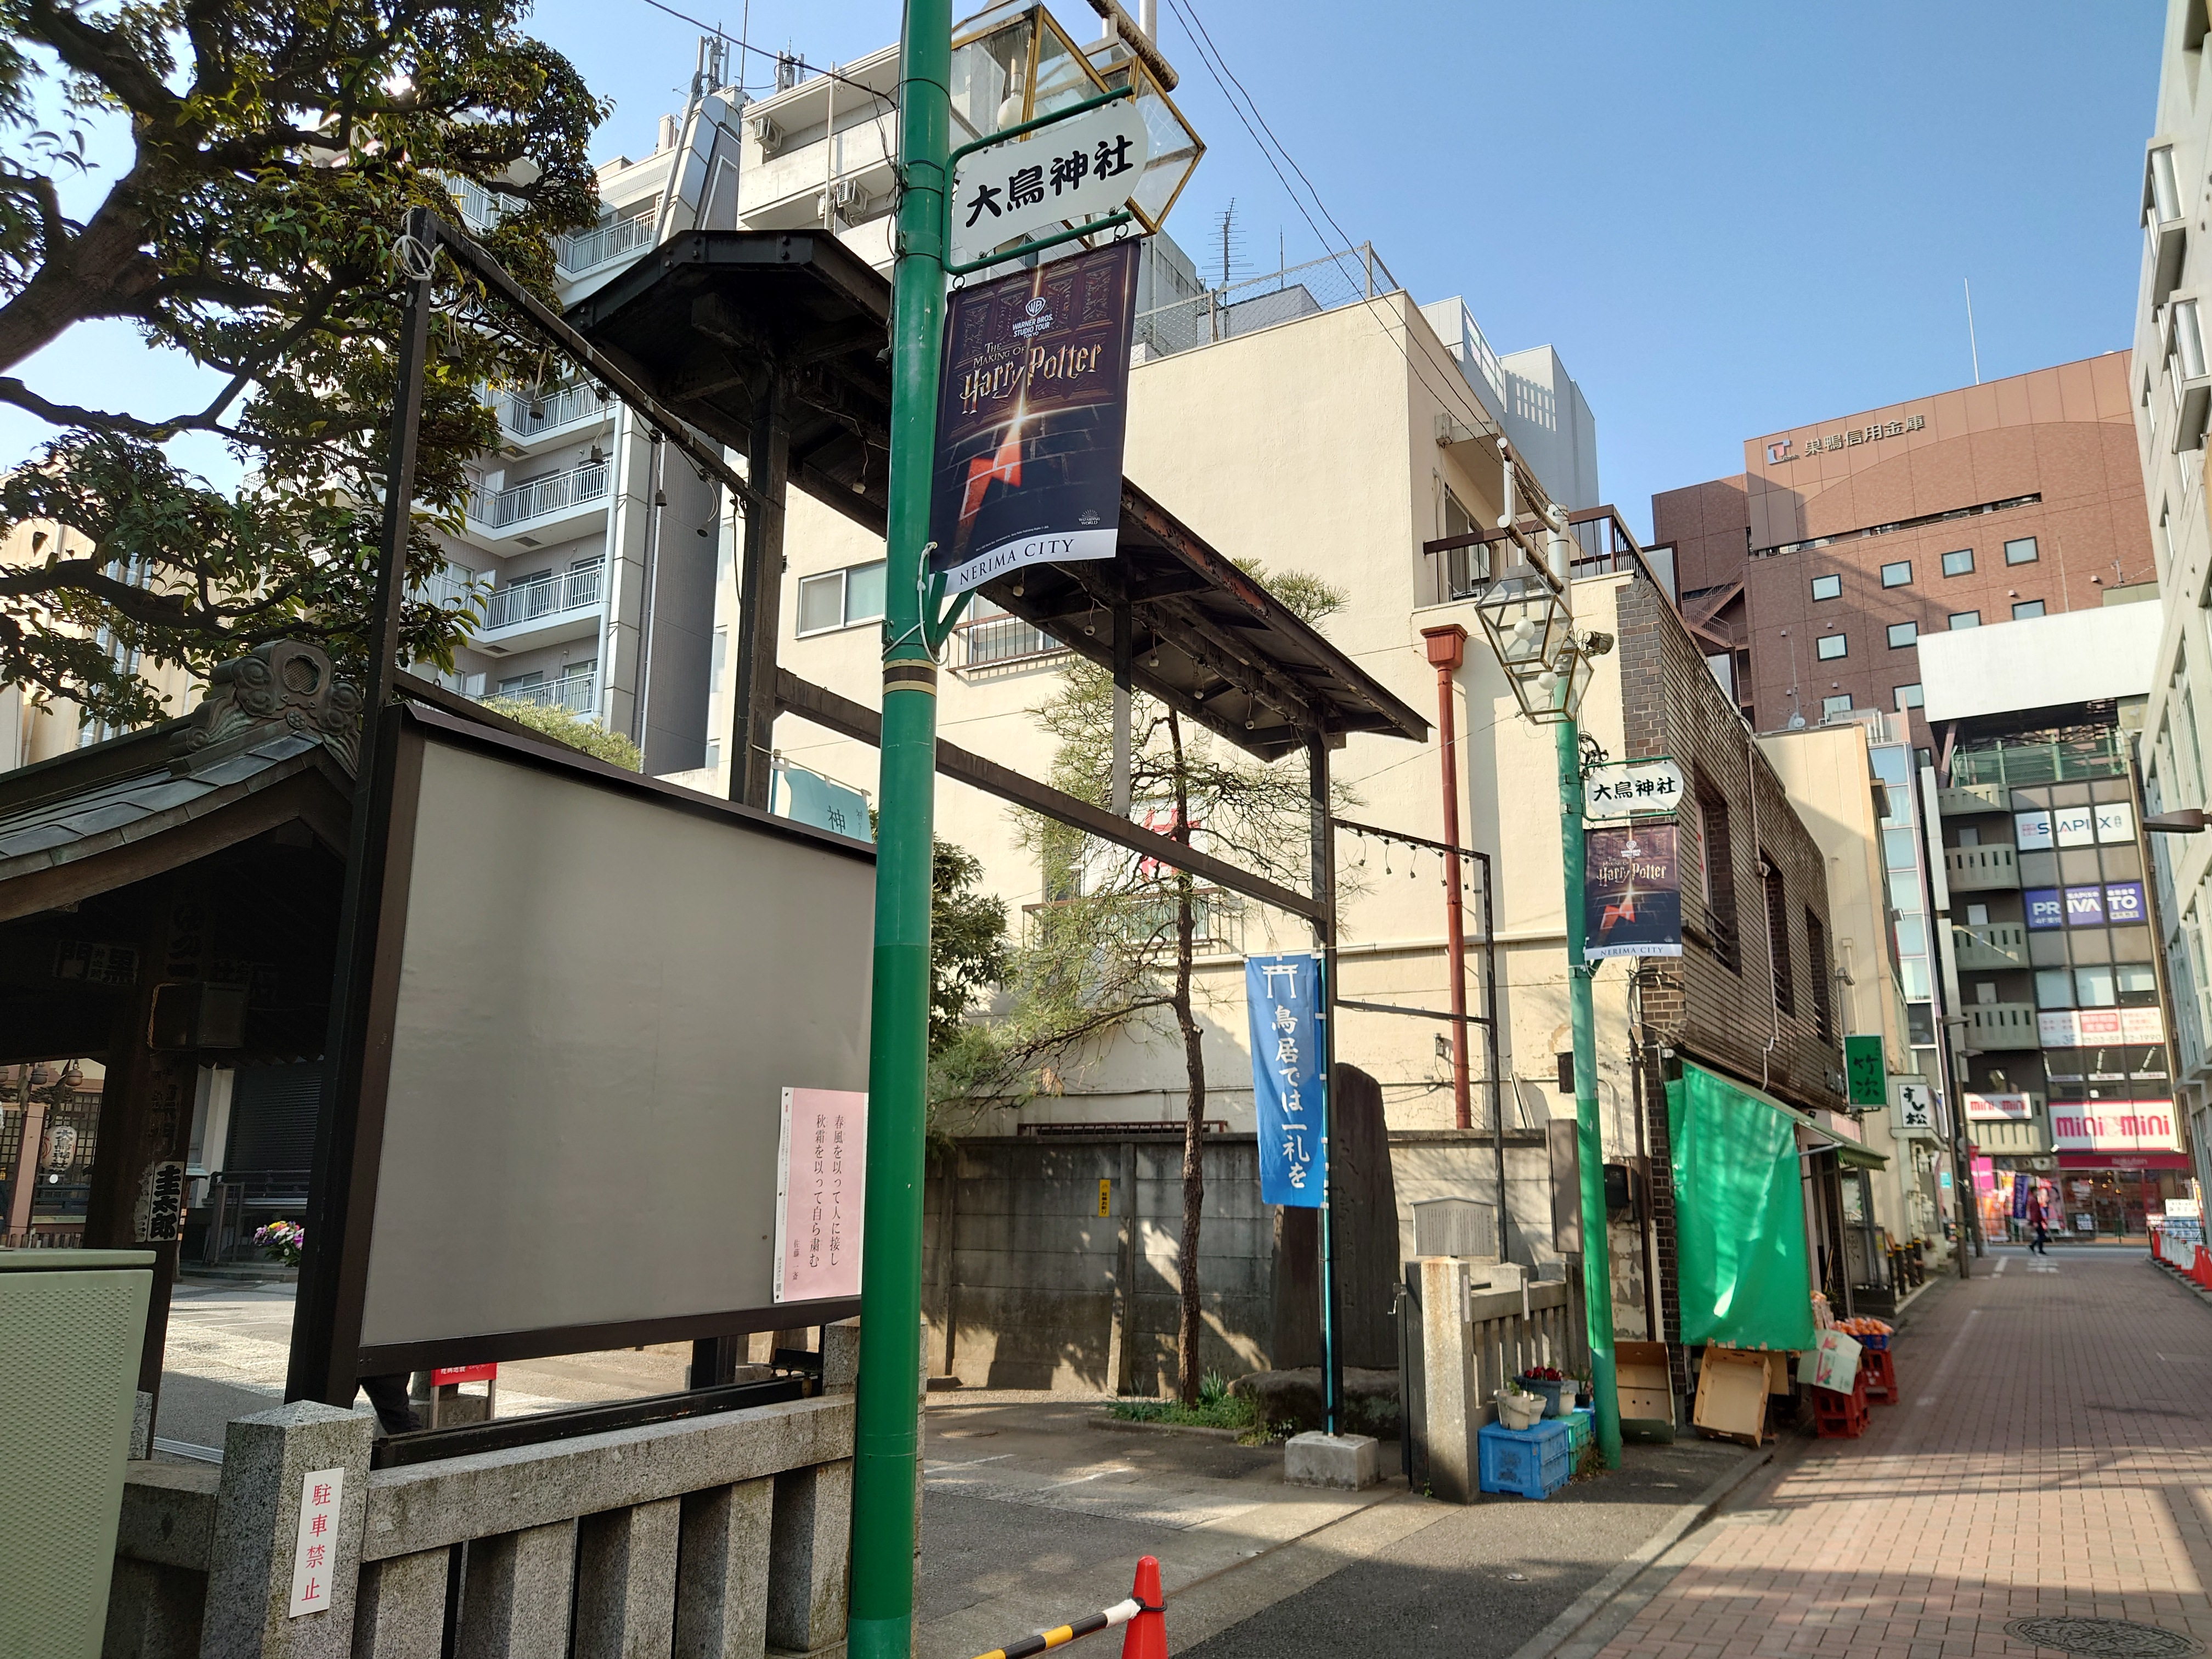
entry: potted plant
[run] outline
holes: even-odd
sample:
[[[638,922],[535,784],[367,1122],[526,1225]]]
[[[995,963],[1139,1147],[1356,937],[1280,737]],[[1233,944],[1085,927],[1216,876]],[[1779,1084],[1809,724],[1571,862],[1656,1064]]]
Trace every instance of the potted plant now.
[[[1495,1396],[1499,1421],[1507,1429],[1518,1431],[1531,1428],[1545,1413],[1545,1401],[1542,1395],[1526,1390],[1517,1382],[1510,1383]]]
[[[1545,1403],[1544,1415],[1556,1417],[1561,1415],[1572,1406],[1562,1407],[1561,1397],[1570,1381],[1559,1368],[1552,1366],[1533,1366],[1527,1369],[1519,1380],[1521,1387],[1542,1398]]]
[[[1578,1409],[1594,1406],[1594,1384],[1589,1368],[1585,1367],[1582,1370],[1570,1374],[1574,1385],[1573,1404]]]

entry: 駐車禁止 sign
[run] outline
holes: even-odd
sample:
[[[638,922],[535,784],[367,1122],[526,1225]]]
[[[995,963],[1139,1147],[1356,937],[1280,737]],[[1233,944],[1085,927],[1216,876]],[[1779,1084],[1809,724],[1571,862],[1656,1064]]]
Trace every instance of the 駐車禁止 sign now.
[[[1322,966],[1319,957],[1308,952],[1247,957],[1247,989],[1262,1202],[1315,1208],[1322,1205],[1326,1180],[1326,1080],[1322,1040]]]

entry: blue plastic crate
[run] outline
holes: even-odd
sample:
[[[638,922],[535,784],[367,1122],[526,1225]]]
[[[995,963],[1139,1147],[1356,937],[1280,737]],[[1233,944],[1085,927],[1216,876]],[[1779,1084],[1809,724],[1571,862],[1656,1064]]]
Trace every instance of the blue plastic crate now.
[[[1526,1431],[1513,1431],[1498,1425],[1485,1425],[1479,1432],[1479,1486],[1482,1492],[1515,1494],[1542,1500],[1566,1485],[1571,1476],[1575,1458],[1573,1431],[1566,1419],[1547,1419]]]
[[[1576,1407],[1560,1419],[1570,1429],[1572,1450],[1577,1456],[1593,1442],[1595,1432],[1595,1416],[1593,1407]]]

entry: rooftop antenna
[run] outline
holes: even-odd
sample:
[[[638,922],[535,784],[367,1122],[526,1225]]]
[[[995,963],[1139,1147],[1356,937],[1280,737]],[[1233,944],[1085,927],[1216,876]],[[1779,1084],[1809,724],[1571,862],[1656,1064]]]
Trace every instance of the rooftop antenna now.
[[[1237,234],[1235,223],[1236,200],[1232,198],[1219,216],[1218,226],[1221,261],[1220,288],[1226,289],[1231,282],[1234,257],[1239,250],[1237,241]]]
[[[1978,366],[1978,355],[1972,307],[1970,280],[1961,276],[1965,292],[1966,314],[1975,383],[1978,386],[1982,383]]]

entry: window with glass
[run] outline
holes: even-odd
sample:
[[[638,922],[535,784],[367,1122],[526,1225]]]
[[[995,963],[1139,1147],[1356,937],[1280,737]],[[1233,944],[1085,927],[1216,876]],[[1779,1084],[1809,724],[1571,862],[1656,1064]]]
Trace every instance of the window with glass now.
[[[1928,1000],[1931,996],[1931,978],[1929,963],[1924,957],[1904,957],[1899,963],[1899,975],[1904,994],[1908,1002]]]
[[[1881,833],[1886,867],[1892,870],[1911,870],[1916,867],[1917,860],[1915,836],[1909,828],[1884,829]]]
[[[2037,562],[2039,556],[2037,538],[2032,536],[2008,540],[2004,543],[2004,558],[2007,565],[2016,565]]]
[[[1881,568],[1881,583],[1885,589],[1910,584],[1911,580],[1911,565],[1909,560],[1884,563]]]
[[[2113,967],[2100,964],[2076,967],[2074,970],[2076,1006],[2082,1007],[2101,1007],[2116,1006],[2116,991]]]
[[[2073,1006],[2073,990],[2070,973],[2066,969],[2046,969],[2037,970],[2034,976],[2036,1001],[2039,1007],[2045,1009],[2065,1009]]]
[[[1974,555],[1972,549],[1963,549],[1945,553],[1942,556],[1942,569],[1943,576],[1951,577],[1971,574],[1974,569]]]
[[[884,611],[886,562],[877,562],[802,578],[799,586],[799,612],[797,631],[799,635],[824,632],[881,620]]]
[[[1844,658],[1847,653],[1847,636],[1839,633],[1819,637],[1816,642],[1816,657],[1822,660],[1832,660]]]
[[[1918,912],[1922,907],[1921,891],[1917,872],[1914,870],[1891,873],[1889,879],[1891,908],[1904,912]]]
[[[2016,602],[2011,608],[2011,617],[2016,620],[2040,617],[2045,614],[2045,602],[2039,600]]]
[[[1927,948],[1926,917],[1919,915],[1900,915],[1893,924],[1897,952],[1901,957],[1925,956]]]
[[[1982,618],[1978,609],[1951,613],[1948,617],[1948,628],[1953,630],[1977,628],[1981,625]]]
[[[1850,694],[1837,694],[1823,697],[1821,706],[1824,718],[1849,713],[1852,709],[1854,699]]]
[[[1841,597],[1841,574],[1831,574],[1814,577],[1811,580],[1811,595],[1814,601],[1832,599]]]
[[[1895,708],[1900,712],[1924,706],[1924,695],[1922,684],[1917,682],[1895,686],[1893,695]]]
[[[1887,638],[1889,647],[1893,649],[1911,647],[1917,642],[1917,621],[1909,620],[1887,625]]]
[[[2117,1002],[2122,1006],[2152,1006],[2157,1003],[2157,986],[2154,967],[2148,963],[2115,964],[2112,970]]]

